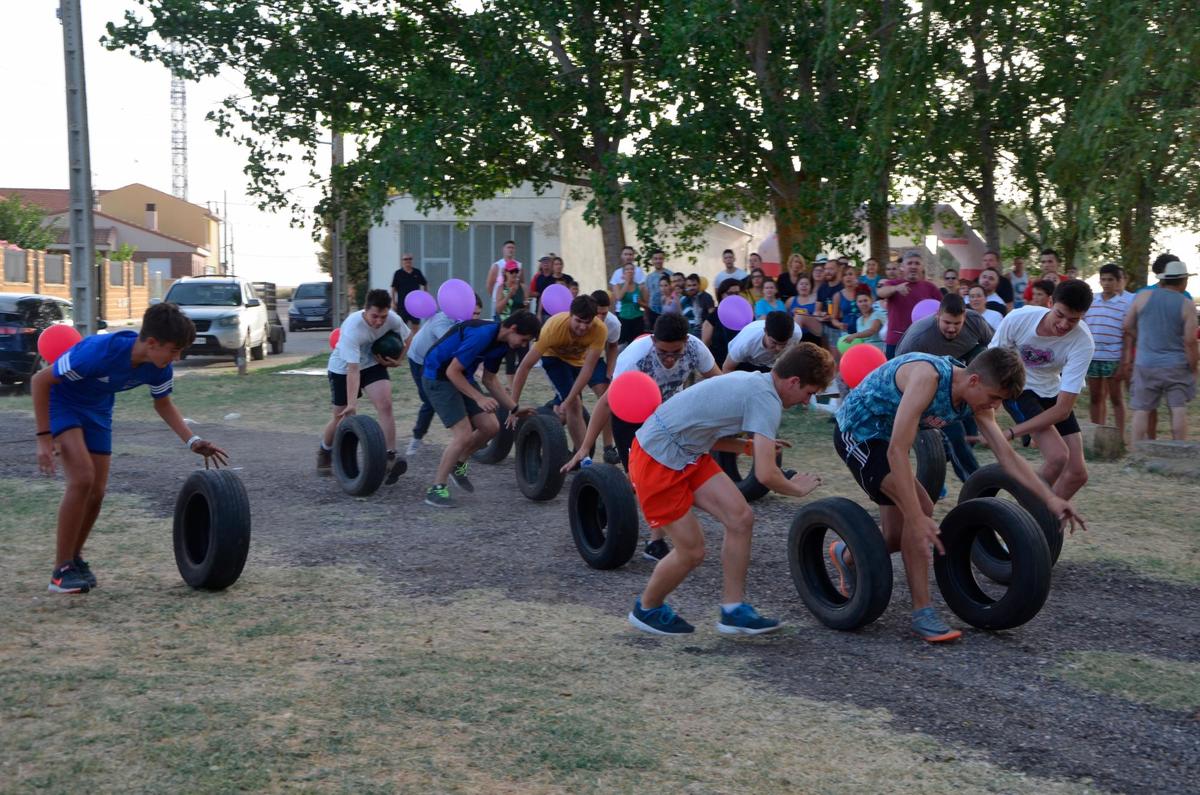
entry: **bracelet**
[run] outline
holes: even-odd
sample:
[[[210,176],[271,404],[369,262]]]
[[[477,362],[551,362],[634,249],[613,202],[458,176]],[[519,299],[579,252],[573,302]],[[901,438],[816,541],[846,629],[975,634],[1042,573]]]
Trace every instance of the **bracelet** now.
[[[1014,441],[1015,439],[1015,433],[1012,427],[1009,428],[1005,430],[1007,430],[1009,435],[1008,437],[1010,441]]]
[[[48,430],[44,431],[40,431],[36,432],[35,436],[41,436],[50,435],[52,432]]]
[[[190,450],[195,443],[203,438],[198,435],[194,435],[190,438],[189,438],[185,444]]]

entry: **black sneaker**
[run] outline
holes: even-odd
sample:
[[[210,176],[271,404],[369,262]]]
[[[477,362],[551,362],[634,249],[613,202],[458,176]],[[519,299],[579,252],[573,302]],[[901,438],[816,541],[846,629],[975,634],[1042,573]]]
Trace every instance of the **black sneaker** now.
[[[451,478],[455,485],[467,492],[474,492],[474,487],[468,477],[468,464],[465,462],[460,462],[453,470],[451,474]]]
[[[456,505],[450,495],[448,488],[444,485],[435,485],[428,488],[425,497],[425,503],[434,507],[443,508],[451,508]]]
[[[75,568],[83,579],[87,582],[90,589],[97,588],[97,580],[88,563],[80,557],[75,557],[73,563]]]
[[[661,560],[670,552],[670,548],[664,538],[648,541],[644,548],[643,555],[645,559],[657,562]]]
[[[407,470],[407,463],[406,459],[398,456],[395,451],[389,451],[388,456],[389,462],[385,482],[388,486],[396,483],[400,476],[404,474]]]
[[[604,463],[611,465],[618,465],[621,461],[619,452],[615,446],[605,446],[603,449],[603,457]]]
[[[53,571],[51,580],[49,584],[48,591],[52,593],[73,594],[86,593],[90,590],[90,586],[72,562],[64,564]]]
[[[323,448],[319,447],[317,455],[317,463],[316,468],[319,475],[327,476],[332,474],[332,450],[327,450]]]

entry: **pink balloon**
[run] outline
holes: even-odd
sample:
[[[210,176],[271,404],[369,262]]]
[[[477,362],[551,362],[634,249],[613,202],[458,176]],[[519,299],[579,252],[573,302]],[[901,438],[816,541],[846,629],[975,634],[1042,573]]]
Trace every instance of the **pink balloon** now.
[[[543,310],[550,315],[561,313],[569,310],[573,297],[569,289],[561,284],[553,284],[545,289],[542,293],[541,300]]]
[[[936,314],[940,307],[940,301],[933,299],[924,299],[916,304],[913,308],[911,317],[911,321],[914,323],[930,315]]]
[[[444,314],[457,321],[464,321],[472,318],[475,310],[475,297],[474,292],[468,283],[460,279],[449,279],[440,286],[437,297],[437,302]]]
[[[422,290],[414,290],[405,295],[404,306],[409,315],[418,319],[424,319],[433,316],[437,311],[437,305],[433,296]]]
[[[748,301],[738,295],[727,295],[720,303],[717,310],[718,317],[727,328],[735,331],[740,330],[753,320],[753,310]]]

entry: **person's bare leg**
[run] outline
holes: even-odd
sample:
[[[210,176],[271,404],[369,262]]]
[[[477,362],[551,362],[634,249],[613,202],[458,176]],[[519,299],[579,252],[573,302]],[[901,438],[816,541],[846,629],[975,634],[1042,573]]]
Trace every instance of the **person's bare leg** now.
[[[1123,442],[1126,437],[1126,408],[1123,387],[1120,381],[1113,379],[1108,379],[1107,392],[1113,410],[1114,424],[1120,432]]]
[[[111,455],[90,454],[93,466],[93,475],[92,486],[88,496],[85,510],[75,542],[74,557],[81,557],[82,549],[87,540],[100,512],[105,495],[111,460]]]
[[[384,433],[387,450],[392,451],[396,450],[396,432],[392,400],[391,382],[387,380],[380,380],[372,383],[365,388],[365,393],[375,407],[379,421]]]
[[[58,445],[66,485],[59,509],[57,520],[55,563],[56,567],[72,561],[78,546],[79,534],[88,510],[88,501],[95,479],[93,458],[87,450],[82,429],[72,428],[59,435],[55,440]]]
[[[340,423],[339,414],[346,406],[332,406],[332,417],[325,427],[322,434],[322,440],[326,448],[331,448],[332,446],[337,426]]]
[[[468,448],[473,430],[470,418],[465,416],[450,429],[451,439],[444,450],[437,469],[435,481],[436,484],[446,484],[450,473],[461,459],[463,461],[463,452]]]
[[[1088,482],[1088,472],[1084,457],[1082,433],[1074,433],[1062,438],[1068,450],[1068,461],[1062,472],[1052,485],[1052,489],[1056,495],[1069,500]]]
[[[1186,405],[1179,407],[1170,407],[1172,426],[1172,436],[1174,440],[1183,441],[1187,440],[1187,407]]]
[[[1135,409],[1133,413],[1132,426],[1132,438],[1134,445],[1148,438],[1148,425],[1150,412]]]
[[[930,548],[921,535],[910,530],[898,508],[891,506],[880,506],[885,509],[891,507],[895,513],[889,516],[887,510],[883,511],[885,521],[890,518],[893,528],[898,518],[900,525],[900,549],[912,600],[912,607],[914,611],[928,607],[931,603],[931,594],[929,580],[930,558]],[[922,509],[926,516],[933,516],[933,503],[924,489],[918,486],[916,490]],[[898,502],[894,481],[894,476],[890,473],[882,480],[881,489],[894,502]],[[894,530],[889,530],[894,538]]]
[[[648,610],[661,606],[669,594],[679,586],[691,571],[701,565],[705,556],[704,537],[698,517],[691,510],[683,517],[661,529],[671,540],[673,548],[654,568],[641,597],[641,608]]]
[[[1157,438],[1158,413],[1156,408],[1147,412],[1147,421],[1146,425],[1145,438],[1153,440]]]
[[[745,601],[745,584],[751,553],[754,516],[745,499],[730,478],[723,473],[712,477],[696,490],[694,497],[695,506],[715,517],[725,527],[721,554],[723,574],[722,604],[728,604]]]
[[[611,425],[611,421],[602,428],[602,436],[604,447],[611,447],[615,445]],[[609,384],[597,384],[592,387],[594,393],[598,399],[604,395],[608,388]]]
[[[1095,377],[1088,377],[1087,382],[1089,393],[1089,414],[1091,422],[1096,425],[1104,425],[1106,417],[1106,379]]]
[[[460,460],[464,460],[478,450],[483,448],[499,432],[499,421],[494,413],[484,412],[475,415],[470,419],[473,429],[466,448]]]
[[[1061,435],[1054,426],[1050,427],[1034,433],[1032,437],[1043,457],[1043,465],[1039,472],[1040,476],[1052,486],[1058,479],[1066,468],[1069,460],[1069,450]]]
[[[586,425],[583,418],[583,406],[581,397],[577,397],[568,403],[563,404],[563,410],[569,435],[572,441],[572,450],[578,450],[582,444],[586,434]]]

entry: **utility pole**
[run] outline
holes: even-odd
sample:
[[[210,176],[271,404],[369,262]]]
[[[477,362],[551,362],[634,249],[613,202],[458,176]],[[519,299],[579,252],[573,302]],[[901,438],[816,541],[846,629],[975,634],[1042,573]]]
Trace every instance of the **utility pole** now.
[[[335,187],[331,187],[337,214],[334,224],[331,241],[331,267],[333,303],[333,324],[338,328],[348,313],[345,233],[346,215]],[[344,138],[342,133],[334,131],[332,137],[332,153],[331,186],[334,173],[344,164]]]
[[[76,328],[85,336],[97,333],[98,305],[98,281],[94,263],[93,222],[92,209],[93,205],[82,27],[80,0],[60,0],[59,15],[63,30],[70,180],[69,224],[70,228],[71,290]]]

